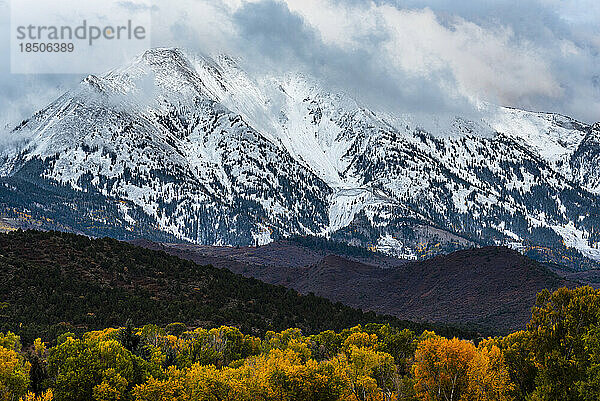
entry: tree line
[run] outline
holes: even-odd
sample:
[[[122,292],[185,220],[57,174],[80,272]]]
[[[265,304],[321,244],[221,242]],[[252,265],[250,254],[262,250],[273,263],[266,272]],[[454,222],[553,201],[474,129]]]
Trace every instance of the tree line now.
[[[137,401],[178,400],[355,400],[359,401],[426,400],[446,401],[523,400],[600,400],[600,291],[588,286],[573,289],[561,288],[552,293],[546,290],[539,293],[527,329],[502,337],[492,337],[477,342],[456,338],[447,338],[427,330],[420,333],[379,323],[359,325],[338,332],[330,330],[305,336],[300,329],[292,328],[278,332],[270,331],[260,337],[242,333],[238,328],[227,326],[190,329],[181,323],[135,327],[129,322],[126,327],[87,332],[81,335],[66,332],[49,342],[39,339],[24,348],[19,337],[11,332],[0,335],[0,400],[44,401],[133,400]]]

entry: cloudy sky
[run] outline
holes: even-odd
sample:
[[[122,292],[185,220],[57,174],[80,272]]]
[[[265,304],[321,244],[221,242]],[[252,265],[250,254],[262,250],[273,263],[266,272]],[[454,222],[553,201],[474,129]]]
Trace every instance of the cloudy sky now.
[[[298,71],[314,76],[336,90],[343,90],[371,107],[390,111],[465,114],[486,102],[532,110],[557,112],[588,122],[600,121],[600,3],[596,0],[442,0],[432,1],[402,0],[376,1],[354,0],[182,0],[168,2],[156,0],[152,8],[152,46],[177,46],[208,54],[223,52],[239,57],[246,68],[256,73]],[[9,1],[0,0],[0,24],[2,30],[0,76],[0,127],[10,127],[79,82],[81,75],[10,75],[9,36],[10,32]],[[132,7],[132,1],[121,1],[122,7]]]

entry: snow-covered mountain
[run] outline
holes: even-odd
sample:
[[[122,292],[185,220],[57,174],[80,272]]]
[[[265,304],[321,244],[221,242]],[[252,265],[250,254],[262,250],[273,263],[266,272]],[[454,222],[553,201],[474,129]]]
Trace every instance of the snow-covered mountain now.
[[[375,113],[342,94],[329,93],[313,79],[298,74],[249,76],[233,58],[196,56],[177,49],[154,49],[143,54],[129,65],[100,76],[88,76],[75,91],[70,91],[11,131],[12,144],[0,154],[0,206],[5,217],[30,220],[31,224],[123,238],[141,235],[210,244],[248,245],[265,243],[286,235],[325,235],[357,245],[374,248],[400,256],[416,258],[480,244],[507,244],[536,256],[580,267],[586,265],[581,256],[600,262],[600,172],[600,125],[592,126],[558,115],[487,106],[478,122],[457,117],[448,123],[424,124],[422,116]]]

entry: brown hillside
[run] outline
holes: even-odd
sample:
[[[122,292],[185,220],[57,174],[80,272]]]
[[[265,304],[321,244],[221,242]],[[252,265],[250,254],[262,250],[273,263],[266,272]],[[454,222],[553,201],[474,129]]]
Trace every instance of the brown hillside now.
[[[324,256],[317,251],[283,241],[262,248],[226,248],[196,247],[192,245],[149,244],[145,246],[163,249],[169,253],[201,263],[208,263],[271,283],[284,285],[304,293],[313,293],[351,306],[393,315],[403,319],[433,322],[476,325],[502,333],[524,328],[538,292],[544,288],[553,289],[566,285],[575,286],[576,282],[563,279],[546,267],[512,250],[502,247],[487,247],[461,251],[420,262],[397,261],[394,268],[381,268],[377,260],[353,260],[348,257],[330,254]],[[268,259],[268,264],[257,263],[261,258]],[[281,258],[279,265],[277,257]]]

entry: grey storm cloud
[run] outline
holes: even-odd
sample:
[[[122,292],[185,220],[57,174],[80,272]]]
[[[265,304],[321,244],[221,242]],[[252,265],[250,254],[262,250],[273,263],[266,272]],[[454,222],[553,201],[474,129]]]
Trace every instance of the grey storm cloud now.
[[[175,3],[164,0],[154,0],[152,8],[152,46],[179,46],[201,53],[228,53],[240,59],[245,68],[255,73],[296,71],[313,76],[335,90],[344,91],[370,107],[401,112],[418,112],[470,116],[481,102],[565,114],[587,122],[600,121],[600,26],[600,7],[592,0],[453,1],[449,0],[418,1],[414,0],[181,0]],[[75,76],[18,76],[9,73],[8,13],[6,0],[0,0],[0,22],[3,33],[0,49],[5,55],[0,66],[0,124],[14,123],[41,107],[61,90],[74,86],[82,78]],[[124,8],[134,3],[122,1]]]
[[[268,1],[245,3],[235,11],[233,25],[239,30],[237,41],[244,43],[243,49],[268,57],[284,68],[305,68],[311,73],[381,106],[408,112],[418,110],[437,113],[469,113],[479,101],[533,110],[559,112],[589,122],[600,120],[600,91],[597,84],[600,71],[600,4],[592,0],[567,1],[557,0],[525,0],[517,2],[505,0],[467,1],[434,0],[425,2],[412,0],[396,1],[334,0],[321,2],[301,1]],[[347,25],[336,32],[335,25]],[[351,36],[350,44],[343,42]]]
[[[443,71],[436,77],[426,80],[413,77],[391,68],[378,60],[376,50],[388,39],[388,35],[383,30],[360,37],[362,41],[368,41],[369,45],[348,50],[335,45],[324,43],[319,34],[299,15],[291,11],[285,3],[270,1],[257,3],[248,3],[236,11],[233,17],[241,47],[246,52],[263,56],[258,69],[274,70],[279,69],[280,74],[289,71],[296,71],[316,77],[332,90],[342,90],[364,102],[391,111],[416,112],[437,112],[464,113],[470,111],[470,105],[464,99],[441,96],[437,78],[448,77],[449,71]]]
[[[302,69],[375,105],[396,111],[470,114],[477,101],[487,101],[498,104],[535,110],[560,112],[587,121],[597,121],[600,111],[600,98],[593,83],[597,61],[597,49],[587,43],[585,35],[577,34],[569,21],[561,16],[557,7],[537,1],[438,2],[372,2],[355,0],[328,2],[340,12],[332,17],[372,20],[372,24],[366,32],[353,32],[354,24],[346,34],[355,36],[355,44],[346,46],[324,41],[318,26],[311,25],[310,8],[304,13],[292,10],[298,2],[263,1],[243,4],[233,15],[234,26],[238,29],[236,42],[262,66],[266,59],[282,69]],[[337,20],[331,19],[323,23],[324,31]]]

